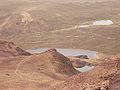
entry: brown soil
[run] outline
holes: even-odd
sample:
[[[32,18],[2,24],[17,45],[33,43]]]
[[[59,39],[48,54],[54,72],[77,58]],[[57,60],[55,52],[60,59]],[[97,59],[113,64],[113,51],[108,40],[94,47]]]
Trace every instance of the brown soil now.
[[[75,70],[72,64],[72,60],[56,51],[56,49],[50,49],[45,52],[32,55],[24,54],[18,54],[19,50],[18,51],[15,49],[17,46],[6,41],[2,41],[0,42],[1,44],[0,49],[10,51],[15,54],[14,56],[12,55],[2,57],[2,56],[0,58],[0,90],[119,90],[120,88],[119,86],[120,82],[120,55],[116,56],[106,57],[106,59],[103,59],[101,63],[99,64],[93,69],[89,71],[81,73]],[[2,55],[4,54],[0,53],[0,55]],[[17,56],[16,54],[17,52]]]
[[[7,57],[14,56],[18,56],[22,55],[27,56],[32,55],[30,53],[25,51],[18,47],[12,42],[8,42],[3,40],[0,40],[0,57]]]
[[[22,48],[27,49],[44,47],[45,48],[72,48],[90,50],[96,51],[108,54],[119,54],[120,52],[120,38],[120,34],[119,36],[120,30],[120,26],[119,28],[120,20],[120,14],[119,16],[120,8],[120,0],[78,0],[75,2],[73,2],[77,0],[65,1],[67,0],[38,0],[19,0],[21,1],[13,0],[3,0],[5,1],[0,1],[0,38],[6,39],[14,42],[19,46]],[[114,23],[115,24],[108,26],[97,26],[82,28],[78,28],[77,25],[88,25],[97,20],[105,20],[107,19],[111,19]]]
[[[0,59],[0,90],[35,90],[48,90],[48,88],[59,83],[63,81],[69,77],[78,73],[80,73],[74,69],[71,63],[68,58],[64,56],[58,52],[54,49],[51,49],[43,53],[34,55],[26,56],[2,57]]]
[[[71,77],[63,83],[62,83],[53,89],[60,90],[109,90],[107,89],[114,90],[118,90],[120,89],[119,86],[116,86],[120,83],[119,78],[120,78],[119,75],[115,75],[118,74],[120,74],[120,56],[113,56],[115,57],[107,58],[105,61],[105,62],[97,66],[92,70],[84,73],[81,73],[77,75],[75,75]],[[111,82],[113,83],[110,83]],[[115,86],[117,87],[114,87]]]

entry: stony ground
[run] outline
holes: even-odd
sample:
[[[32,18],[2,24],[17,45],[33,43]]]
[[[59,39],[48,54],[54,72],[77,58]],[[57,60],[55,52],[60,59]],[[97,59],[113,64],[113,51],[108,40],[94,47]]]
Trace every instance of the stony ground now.
[[[120,55],[115,56],[111,56],[104,58],[106,59],[101,60],[102,62],[96,65],[92,70],[85,72],[78,72],[78,71],[74,69],[74,63],[72,66],[73,58],[74,57],[69,57],[69,58],[61,54],[54,49],[50,49],[42,53],[35,54],[31,55],[30,53],[29,56],[27,51],[21,50],[26,53],[23,55],[17,53],[20,51],[13,52],[17,46],[11,42],[3,41],[0,42],[2,43],[0,49],[3,49],[7,51],[3,53],[6,56],[2,56],[1,57],[2,53],[0,53],[0,90],[47,90],[118,90],[120,89],[119,85],[120,81]],[[12,53],[16,55],[16,56],[7,53],[8,50],[12,51],[10,52]],[[88,63],[82,63],[83,61],[81,63],[81,67],[85,65],[88,65]],[[7,49],[9,48],[9,43],[12,43],[11,49]],[[6,48],[3,47],[7,46],[6,47]]]

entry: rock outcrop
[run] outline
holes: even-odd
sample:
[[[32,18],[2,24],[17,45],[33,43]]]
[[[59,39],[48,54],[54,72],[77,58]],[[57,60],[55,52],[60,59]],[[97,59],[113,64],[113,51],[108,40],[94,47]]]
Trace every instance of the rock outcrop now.
[[[72,64],[75,68],[80,68],[86,65],[90,65],[90,63],[85,60],[87,59],[83,59],[72,56],[73,57],[68,57],[70,60]]]
[[[32,55],[30,53],[25,51],[18,47],[12,42],[8,42],[3,40],[0,40],[0,57],[4,57],[17,56],[23,55],[27,56]]]
[[[0,90],[48,90],[120,90],[120,55],[116,56],[112,56],[108,58],[108,57],[105,59],[93,69],[89,71],[81,73],[74,69],[73,65],[76,66],[73,64],[72,66],[72,59],[74,62],[76,58],[76,63],[82,65],[86,65],[86,62],[81,62],[79,58],[78,59],[79,62],[77,62],[77,58],[75,57],[67,57],[56,51],[58,50],[54,49],[50,49],[45,52],[38,54],[34,54],[32,55],[29,53],[16,46],[14,43],[1,40],[0,41]],[[20,56],[18,57],[15,56]]]
[[[54,88],[56,90],[109,90],[107,89],[114,90],[118,90],[120,89],[118,85],[120,84],[120,74],[119,76],[120,72],[120,56],[115,56],[113,57],[112,57],[105,59],[105,61],[99,65],[94,68],[93,70],[83,73],[78,74],[71,77],[63,83],[59,85]]]
[[[55,50],[56,49],[51,49],[47,51],[39,54],[29,55],[31,56],[26,56],[12,57],[0,58],[0,90],[20,90],[18,89],[27,90],[48,90],[50,86],[51,87],[54,86],[59,83],[64,81],[66,79],[73,75],[80,73],[74,69],[69,59]],[[10,84],[11,83],[13,84]]]
[[[27,72],[26,71],[30,73],[31,72],[34,70],[39,73],[38,75],[42,74],[38,72],[43,72],[41,73],[50,77],[58,79],[62,77],[64,78],[65,77],[71,76],[78,73],[78,71],[74,69],[69,59],[55,50],[56,49],[51,49],[47,51],[40,54],[34,55],[33,55],[27,59],[27,62],[25,59],[25,62],[21,64],[19,68],[18,69],[23,72]]]

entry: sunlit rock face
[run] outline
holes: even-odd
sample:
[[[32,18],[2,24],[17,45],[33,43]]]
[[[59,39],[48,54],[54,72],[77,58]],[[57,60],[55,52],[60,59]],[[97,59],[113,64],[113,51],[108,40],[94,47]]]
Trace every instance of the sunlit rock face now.
[[[113,21],[109,20],[99,20],[94,22],[93,21],[93,25],[112,25],[113,23]]]

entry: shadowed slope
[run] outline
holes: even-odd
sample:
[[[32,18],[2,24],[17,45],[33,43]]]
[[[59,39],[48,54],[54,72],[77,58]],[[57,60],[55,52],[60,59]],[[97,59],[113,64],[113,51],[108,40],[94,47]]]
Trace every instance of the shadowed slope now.
[[[111,79],[110,86],[110,90],[120,90],[120,74],[116,74],[112,80]]]
[[[48,88],[53,86],[61,82],[62,82],[69,77],[73,75],[78,73],[79,72],[75,70],[72,65],[68,58],[64,56],[58,52],[54,49],[51,49],[43,53],[34,55],[27,56],[9,57],[1,57],[0,60],[0,90],[48,90]]]
[[[52,78],[56,79],[60,79],[61,77],[63,78],[67,76],[67,77],[75,74],[78,73],[73,67],[71,63],[68,58],[64,56],[58,52],[54,49],[51,49],[43,53],[36,55],[31,56],[31,57],[26,60],[22,61],[24,62],[20,64],[18,68],[18,69],[20,73],[24,72],[25,73],[31,73],[29,72],[33,73],[31,72],[35,71],[39,73],[37,74],[39,78],[41,72],[46,76],[52,77]],[[42,79],[44,78],[42,77],[41,77]],[[22,72],[20,72],[21,70]]]
[[[108,90],[109,88],[110,85],[111,87],[111,89],[109,90],[119,90],[119,86],[116,85],[118,85],[120,83],[119,78],[116,79],[117,75],[119,77],[120,76],[115,74],[120,74],[120,56],[115,56],[110,58],[109,58],[105,60],[105,62],[97,66],[92,70],[84,73],[81,73],[70,78],[63,83],[57,86],[58,87],[53,89],[60,90]],[[111,84],[109,83],[112,82]],[[116,86],[118,87],[113,87]]]

